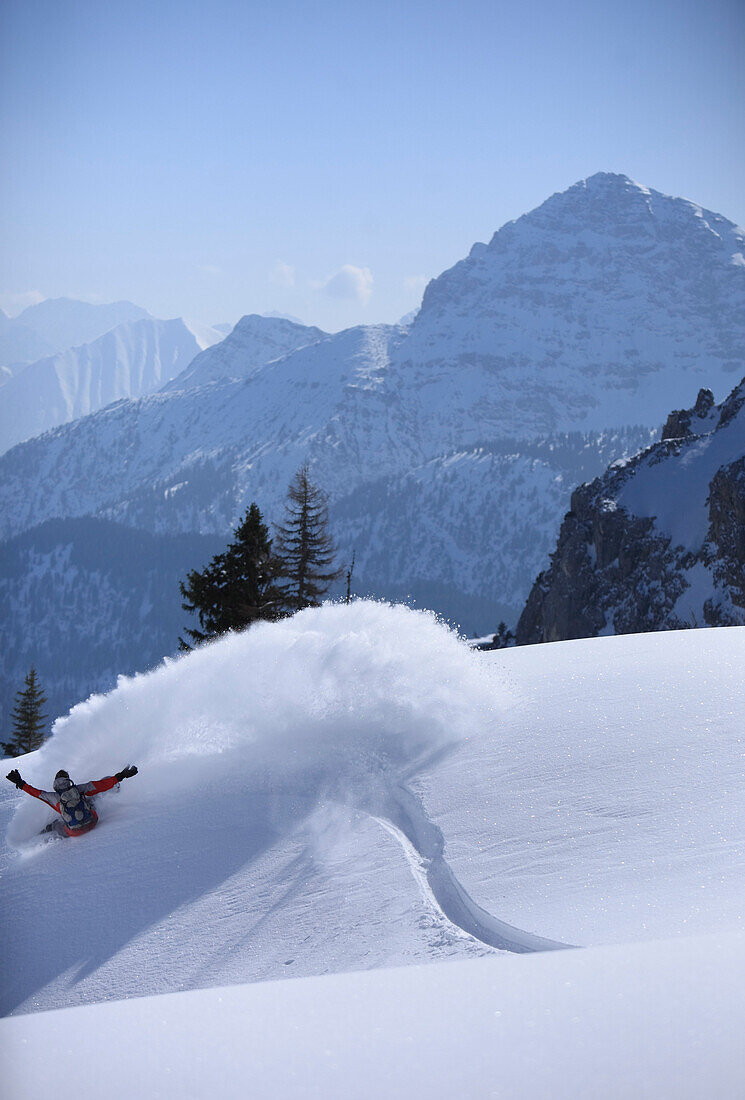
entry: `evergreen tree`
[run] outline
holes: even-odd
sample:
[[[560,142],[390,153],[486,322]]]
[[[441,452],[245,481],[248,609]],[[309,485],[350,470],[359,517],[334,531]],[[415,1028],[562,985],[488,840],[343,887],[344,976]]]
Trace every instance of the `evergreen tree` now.
[[[497,632],[493,637],[493,647],[498,649],[510,647],[514,644],[515,637],[512,631],[508,629],[507,625],[502,620],[498,625]]]
[[[193,643],[199,644],[231,630],[238,631],[245,629],[258,619],[273,620],[285,613],[281,592],[275,584],[279,565],[272,551],[271,540],[257,504],[251,504],[244,518],[235,530],[235,539],[222,554],[216,555],[202,571],[190,571],[185,582],[180,584],[183,609],[198,615],[200,629],[189,629],[185,631]],[[180,649],[189,650],[191,645],[179,637]]]
[[[18,756],[40,748],[45,739],[46,733],[45,729],[47,716],[42,713],[42,708],[47,701],[40,687],[35,670],[32,666],[25,680],[25,687],[17,693],[15,706],[11,714],[12,726],[12,741],[0,745],[6,756]]]
[[[328,529],[328,508],[326,495],[309,480],[307,463],[298,470],[289,487],[284,525],[277,527],[276,552],[281,564],[285,602],[290,609],[297,610],[310,606],[318,606],[332,583],[342,575],[343,570],[334,566],[336,549]]]

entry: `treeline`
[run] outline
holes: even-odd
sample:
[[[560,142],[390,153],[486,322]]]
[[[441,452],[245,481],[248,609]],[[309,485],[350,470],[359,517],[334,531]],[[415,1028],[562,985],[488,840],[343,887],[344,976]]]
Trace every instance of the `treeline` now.
[[[329,531],[327,497],[310,479],[307,465],[303,465],[294,476],[288,490],[284,522],[276,527],[276,537],[272,539],[257,504],[252,503],[234,531],[234,540],[201,571],[191,570],[180,587],[183,609],[197,616],[198,627],[185,629],[188,640],[179,637],[179,648],[187,650],[227,632],[244,630],[259,620],[274,621],[307,607],[318,606],[332,583],[341,577],[343,571],[335,566],[336,549]]]

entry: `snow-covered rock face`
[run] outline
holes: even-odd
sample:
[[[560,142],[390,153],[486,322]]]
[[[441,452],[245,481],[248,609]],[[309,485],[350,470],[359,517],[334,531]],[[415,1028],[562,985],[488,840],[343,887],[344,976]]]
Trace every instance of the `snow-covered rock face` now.
[[[0,451],[4,451],[18,443],[56,426],[86,415],[117,400],[135,398],[158,389],[182,370],[202,350],[197,338],[182,320],[161,321],[149,318],[121,324],[89,344],[70,348],[55,355],[27,365],[6,382],[0,398]],[[219,333],[213,333],[213,344],[219,339]]]
[[[430,284],[402,352],[434,418],[452,421],[452,411],[478,401],[483,407],[478,429],[483,430],[485,418],[497,429],[519,435],[642,422],[651,426],[662,422],[681,387],[712,386],[720,400],[731,387],[733,372],[741,372],[745,334],[744,230],[691,202],[652,191],[620,175],[600,173],[547,200],[539,208],[500,229],[488,245],[476,244],[466,258]]]
[[[709,625],[729,625],[745,623],[745,379],[720,406],[713,405],[710,391],[702,390],[693,409],[670,414],[662,441],[625,463],[614,463],[603,477],[581,487],[572,495],[571,510],[564,520],[550,568],[538,576],[516,630],[518,644],[599,635]]]

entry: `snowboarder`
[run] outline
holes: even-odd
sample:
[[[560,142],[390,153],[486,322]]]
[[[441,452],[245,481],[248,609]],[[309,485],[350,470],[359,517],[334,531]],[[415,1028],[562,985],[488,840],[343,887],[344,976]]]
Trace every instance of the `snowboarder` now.
[[[44,831],[54,832],[61,836],[76,837],[88,832],[96,826],[98,819],[91,797],[110,790],[124,779],[136,775],[139,769],[131,765],[112,776],[80,784],[73,784],[67,771],[61,770],[55,775],[52,792],[40,790],[23,781],[18,770],[14,769],[7,774],[7,778],[18,788],[48,804],[61,816],[61,820],[57,820],[49,824]]]

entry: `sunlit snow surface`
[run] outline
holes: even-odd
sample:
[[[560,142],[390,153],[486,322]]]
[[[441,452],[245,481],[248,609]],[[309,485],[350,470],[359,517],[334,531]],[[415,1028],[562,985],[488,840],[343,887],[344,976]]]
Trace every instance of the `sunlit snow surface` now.
[[[84,1073],[112,1100],[143,1096],[157,1100],[201,1100],[205,1097],[248,1095],[266,1100],[392,1100],[474,1098],[478,1100],[692,1100],[742,1096],[742,988],[745,981],[745,935],[732,933],[722,937],[710,936],[528,956],[513,956],[211,989],[24,1016],[0,1021],[7,1095],[15,1099],[54,1093],[56,1083]]]
[[[492,950],[447,923],[411,871],[399,840],[379,824],[391,785],[429,765],[476,729],[488,729],[499,707],[485,664],[432,616],[371,602],[305,612],[289,620],[232,636],[75,708],[43,751],[18,763],[25,779],[48,789],[58,767],[81,779],[109,774],[133,760],[141,773],[99,802],[101,826],[81,841],[42,842],[34,838],[50,814],[42,804],[25,796],[9,800],[18,807],[9,825],[2,922],[13,927],[14,960],[3,985],[2,1011],[23,1010],[182,988],[373,966]]]
[[[5,786],[3,810],[11,815],[2,856],[3,1011],[7,1014],[182,990],[471,957],[479,976],[454,984],[450,995],[467,1001],[475,981],[500,1012],[500,965],[506,965],[504,997],[516,997],[524,972],[548,1014],[569,1011],[561,991],[586,953],[554,951],[519,957],[489,945],[495,927],[513,952],[564,945],[618,944],[712,934],[728,946],[727,967],[739,965],[745,830],[744,697],[745,627],[607,638],[477,654],[426,613],[360,602],[315,610],[226,639],[75,708],[43,750],[18,762],[25,779],[46,787],[62,765],[79,779],[98,778],[134,760],[142,772],[100,801],[101,825],[84,839],[41,843],[34,835],[46,820],[44,807]],[[706,947],[698,946],[697,993],[709,1021],[732,1010],[715,992]],[[645,1001],[652,947],[617,983],[615,999]],[[374,995],[397,1002],[406,983],[404,971]],[[591,983],[597,998],[609,956],[599,952]],[[429,989],[410,973],[424,1013],[440,979]],[[657,974],[661,984],[689,952],[683,947]],[[592,1042],[588,1003],[577,1015]],[[365,983],[344,993],[355,1001],[367,996]],[[663,1012],[668,994],[660,987],[655,1002]],[[200,1001],[195,1012],[211,1014],[210,1001]]]

